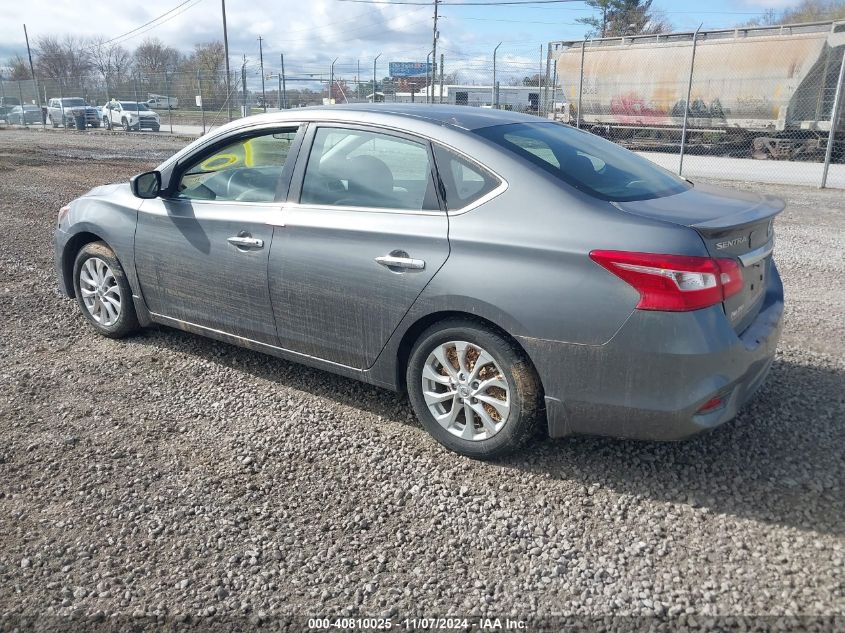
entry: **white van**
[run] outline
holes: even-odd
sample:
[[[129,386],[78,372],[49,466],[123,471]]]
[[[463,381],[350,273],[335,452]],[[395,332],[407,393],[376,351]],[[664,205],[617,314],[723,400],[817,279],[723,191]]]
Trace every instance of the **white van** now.
[[[152,94],[149,94],[146,103],[151,108],[161,108],[176,109],[178,106],[178,100],[176,97]]]

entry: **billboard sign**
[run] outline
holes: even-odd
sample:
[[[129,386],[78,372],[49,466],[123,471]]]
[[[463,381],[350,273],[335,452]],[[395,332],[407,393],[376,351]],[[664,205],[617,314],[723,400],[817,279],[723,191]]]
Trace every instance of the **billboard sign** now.
[[[425,76],[432,72],[432,64],[424,62],[389,62],[389,77],[416,77]]]

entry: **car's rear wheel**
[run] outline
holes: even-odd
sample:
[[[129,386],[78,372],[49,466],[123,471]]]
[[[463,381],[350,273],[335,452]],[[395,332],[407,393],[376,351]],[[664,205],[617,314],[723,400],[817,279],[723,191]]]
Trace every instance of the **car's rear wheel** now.
[[[486,323],[456,318],[437,323],[422,334],[411,352],[406,375],[408,392],[413,407],[424,428],[442,444],[451,450],[470,457],[487,459],[502,456],[523,446],[535,433],[541,412],[542,393],[536,372],[524,353],[514,342]]]
[[[139,326],[132,298],[131,288],[120,263],[112,250],[104,242],[92,242],[82,248],[75,259],[73,279],[75,294],[82,313],[99,333],[112,338],[120,338],[136,330]]]

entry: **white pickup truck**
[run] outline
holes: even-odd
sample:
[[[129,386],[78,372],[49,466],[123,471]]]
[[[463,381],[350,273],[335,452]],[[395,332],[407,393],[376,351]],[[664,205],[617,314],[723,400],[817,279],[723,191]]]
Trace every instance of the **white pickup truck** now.
[[[149,129],[156,132],[160,130],[160,116],[149,108],[146,103],[131,101],[119,101],[113,100],[102,107],[102,117],[103,123],[107,129],[113,129],[120,126],[126,131]]]

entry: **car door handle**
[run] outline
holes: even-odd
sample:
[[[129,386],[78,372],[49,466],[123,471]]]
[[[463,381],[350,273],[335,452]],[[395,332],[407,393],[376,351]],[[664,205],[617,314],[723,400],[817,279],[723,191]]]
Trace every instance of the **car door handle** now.
[[[264,242],[262,239],[239,235],[240,236],[233,236],[226,239],[231,244],[239,248],[263,248]]]
[[[395,268],[421,270],[425,268],[425,261],[408,257],[403,257],[391,255],[375,257],[375,261],[379,264],[389,268]]]

